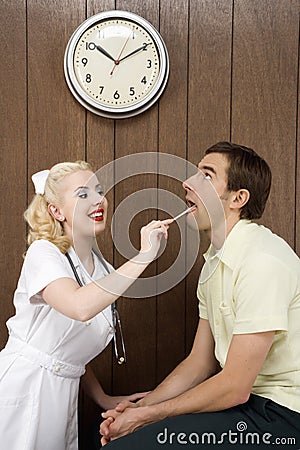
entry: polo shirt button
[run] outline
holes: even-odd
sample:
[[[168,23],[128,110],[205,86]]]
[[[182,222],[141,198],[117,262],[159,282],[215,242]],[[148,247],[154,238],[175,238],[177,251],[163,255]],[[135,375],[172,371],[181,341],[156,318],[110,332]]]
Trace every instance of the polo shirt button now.
[[[59,365],[58,364],[55,368],[55,372],[58,373],[59,373],[61,369]]]
[[[215,322],[218,327],[219,324],[219,320],[217,318]]]
[[[85,322],[86,327],[87,326],[91,325],[92,321],[90,320],[89,320]]]

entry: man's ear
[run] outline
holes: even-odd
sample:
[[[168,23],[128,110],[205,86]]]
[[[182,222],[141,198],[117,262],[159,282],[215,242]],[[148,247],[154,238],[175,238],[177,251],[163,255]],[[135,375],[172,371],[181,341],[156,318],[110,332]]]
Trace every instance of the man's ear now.
[[[244,206],[246,205],[250,198],[250,192],[246,189],[239,189],[239,190],[233,193],[232,198],[230,205],[231,208],[234,209],[240,209]]]
[[[48,211],[49,213],[54,219],[60,221],[58,222],[62,222],[66,219],[65,218],[62,214],[59,208],[53,204],[51,202],[48,206]]]

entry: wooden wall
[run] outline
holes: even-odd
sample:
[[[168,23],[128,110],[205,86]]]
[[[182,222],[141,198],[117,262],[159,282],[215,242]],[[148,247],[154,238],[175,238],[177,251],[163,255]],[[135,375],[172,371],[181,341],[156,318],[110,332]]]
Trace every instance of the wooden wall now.
[[[131,153],[152,151],[170,153],[197,163],[206,148],[219,140],[228,140],[253,147],[267,160],[273,171],[272,193],[263,221],[300,253],[299,217],[300,205],[299,179],[300,155],[299,83],[299,0],[2,0],[0,6],[1,61],[0,84],[1,95],[0,146],[1,167],[0,176],[1,195],[0,306],[1,310],[0,343],[3,348],[7,338],[5,322],[13,313],[12,298],[22,262],[22,254],[26,247],[26,226],[21,216],[33,193],[30,177],[32,173],[64,160],[88,159],[97,169],[112,160]],[[118,121],[101,118],[85,111],[73,98],[64,80],[63,61],[65,47],[71,34],[85,18],[102,11],[114,9],[128,10],[143,16],[159,29],[168,47],[170,59],[170,78],[167,88],[160,101],[145,113],[134,118]],[[201,257],[186,279],[168,293],[149,299],[119,301],[128,353],[128,365],[118,368],[113,360],[111,346],[93,364],[107,391],[113,393],[129,393],[153,388],[189,351],[197,323],[197,305],[195,290],[201,263]],[[174,181],[153,175],[145,175],[122,184],[109,194],[111,210],[127,195],[140,189],[156,186],[184,196]],[[167,249],[161,259],[149,269],[148,276],[162,270],[177,251],[175,228]],[[82,395],[80,405],[86,419],[81,421],[81,449],[85,448],[85,428],[97,409]],[[117,267],[123,260],[113,249],[108,228],[101,240],[103,253]],[[137,244],[138,227],[155,216],[151,210],[142,214],[135,223],[134,238]]]

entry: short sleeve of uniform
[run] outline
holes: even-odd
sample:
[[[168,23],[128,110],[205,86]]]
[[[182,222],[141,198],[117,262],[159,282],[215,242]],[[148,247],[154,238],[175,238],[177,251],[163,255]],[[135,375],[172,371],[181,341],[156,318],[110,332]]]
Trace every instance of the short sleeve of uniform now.
[[[205,297],[203,294],[201,287],[202,286],[199,280],[197,290],[197,297],[199,301],[199,314],[200,318],[208,320],[207,306],[206,303]]]
[[[27,252],[24,263],[24,272],[27,292],[29,301],[36,305],[45,303],[40,293],[44,288],[52,282],[60,278],[72,278],[67,268],[64,258],[66,258],[55,245],[45,240],[37,240],[32,243]]]
[[[246,258],[238,273],[234,287],[234,298],[236,306],[236,313],[233,334],[242,334],[269,331],[286,331],[288,328],[288,308],[293,295],[291,291],[294,284],[292,278],[292,273],[283,262],[271,255],[267,254],[259,254],[259,257]]]

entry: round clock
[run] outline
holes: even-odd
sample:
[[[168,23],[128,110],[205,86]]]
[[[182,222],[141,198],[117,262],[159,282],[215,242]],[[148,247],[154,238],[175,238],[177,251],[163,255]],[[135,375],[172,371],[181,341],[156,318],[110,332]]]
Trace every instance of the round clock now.
[[[75,98],[87,109],[96,114],[109,118],[126,118],[134,116],[148,109],[158,100],[166,85],[169,73],[169,60],[167,50],[162,37],[154,27],[143,18],[130,12],[114,10],[97,14],[89,18],[78,27],[69,40],[65,53],[64,64],[64,70],[67,83]]]

